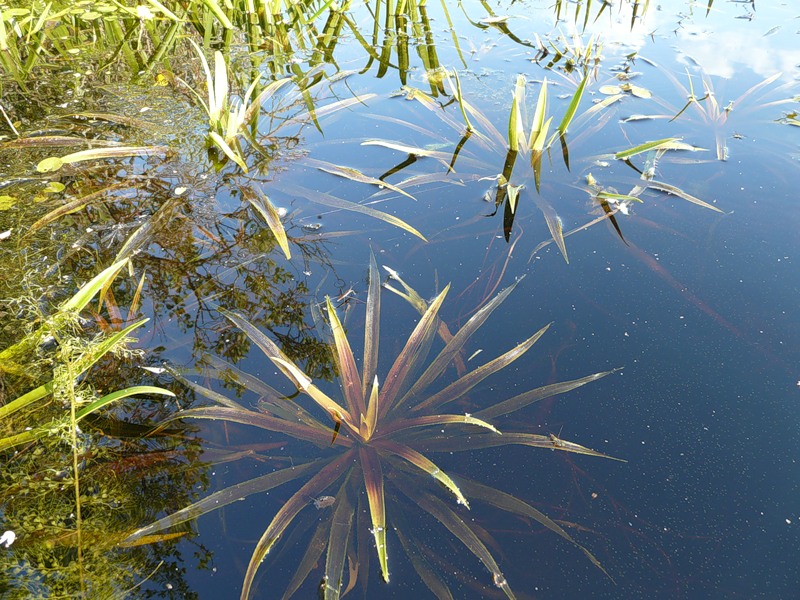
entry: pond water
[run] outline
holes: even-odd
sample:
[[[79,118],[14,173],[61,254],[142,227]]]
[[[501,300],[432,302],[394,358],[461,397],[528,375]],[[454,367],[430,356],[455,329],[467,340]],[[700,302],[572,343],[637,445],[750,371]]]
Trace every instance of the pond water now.
[[[429,4],[420,20],[431,25],[425,43],[412,37],[404,60],[394,44],[369,43],[373,57],[346,26],[320,68],[330,77],[313,88],[319,128],[300,94],[286,92],[275,113],[261,118],[259,140],[270,156],[247,153],[248,175],[230,161],[216,173],[202,151],[203,117],[170,89],[109,86],[70,109],[127,115],[146,103],[142,119],[165,125],[156,132],[136,127],[117,136],[128,144],[168,144],[176,154],[152,172],[153,158],[128,160],[102,175],[105,184],[128,177],[144,181],[115,195],[103,218],[74,216],[43,227],[22,259],[8,259],[16,232],[49,210],[15,208],[0,223],[13,234],[2,250],[9,271],[61,263],[46,291],[53,300],[72,295],[71,281],[129,254],[136,275],[117,296],[129,298],[145,272],[141,313],[152,319],[137,335],[151,372],[129,366],[126,384],[157,383],[180,393],[168,411],[210,404],[161,369],[164,364],[252,409],[265,394],[220,382],[212,362],[220,357],[289,396],[294,390],[287,378],[219,309],[233,310],[259,327],[332,398],[342,398],[321,325],[311,315],[330,295],[362,371],[371,254],[385,284],[401,287],[382,267],[389,267],[429,302],[450,284],[439,314],[453,334],[500,289],[517,286],[458,354],[467,371],[488,362],[552,324],[531,349],[446,407],[454,415],[473,414],[532,388],[610,371],[596,381],[489,421],[502,432],[544,435],[540,448],[517,444],[463,451],[486,432],[440,424],[441,435],[403,438],[469,493],[471,479],[514,496],[553,519],[575,544],[529,517],[475,500],[468,512],[442,484],[418,468],[415,476],[383,447],[389,584],[382,583],[366,491],[351,495],[353,519],[343,577],[352,597],[436,597],[420,574],[436,572],[455,598],[505,597],[501,576],[519,598],[793,598],[800,587],[800,307],[800,216],[795,185],[800,164],[798,8],[785,3],[671,1],[647,5],[625,2],[582,4],[541,2]],[[126,593],[129,597],[238,598],[253,550],[275,514],[289,506],[308,475],[199,517],[190,536],[165,542],[161,573]],[[187,485],[185,505],[244,481],[316,459],[335,460],[353,434],[344,423],[332,448],[238,423],[186,418],[211,465]],[[342,520],[338,482],[310,495],[255,575],[253,598],[281,598],[312,543],[322,544],[296,597],[315,597],[325,572],[327,529]],[[588,75],[580,104],[562,144],[557,138],[543,154],[537,180],[528,150],[519,153],[504,185],[496,179],[508,166],[509,115],[518,75],[523,75],[525,138],[545,79],[553,132],[580,86],[586,68]],[[377,375],[381,386],[420,316],[407,302],[383,288]],[[436,516],[427,495],[438,497],[472,529],[503,570],[496,575]],[[260,189],[281,214],[292,254],[288,260],[251,201]],[[432,64],[455,71],[476,132],[468,136],[457,95]],[[372,41],[373,3],[346,9],[356,30]],[[272,57],[273,68],[307,70],[320,56]],[[341,198],[401,219],[400,225],[338,206]],[[305,395],[299,401],[332,434],[334,421]],[[437,96],[433,109],[401,89],[403,84]],[[344,167],[399,187],[413,197],[360,180]],[[437,392],[464,372],[450,367],[432,388]],[[142,477],[142,498],[155,493],[158,476]],[[570,442],[617,459],[567,452]],[[355,96],[361,100],[326,114],[324,107]],[[626,159],[615,154],[660,140]],[[182,508],[176,499],[149,520]],[[60,250],[42,250],[47,239],[63,243]],[[520,186],[512,214],[510,195]],[[25,157],[36,164],[46,152]]]

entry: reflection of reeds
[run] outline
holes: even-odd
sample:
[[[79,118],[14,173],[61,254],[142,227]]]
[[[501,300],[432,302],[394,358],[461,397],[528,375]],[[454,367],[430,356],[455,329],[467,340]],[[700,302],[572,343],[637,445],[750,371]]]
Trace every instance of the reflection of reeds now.
[[[185,410],[171,419],[199,418],[243,423],[314,445],[317,458],[308,463],[295,459],[294,466],[227,488],[137,531],[126,540],[128,544],[160,538],[155,534],[253,494],[298,480],[305,481],[278,510],[253,551],[240,597],[249,598],[258,567],[300,512],[332,507],[332,515],[321,519],[284,597],[291,595],[308,578],[325,551],[326,555],[322,591],[324,598],[338,598],[344,586],[342,576],[346,560],[359,578],[366,575],[369,554],[376,551],[383,579],[389,581],[389,530],[398,529],[402,549],[426,547],[425,539],[412,527],[402,527],[386,509],[409,510],[408,501],[447,530],[491,571],[493,583],[510,598],[515,597],[486,542],[486,530],[478,529],[465,515],[470,499],[541,524],[577,546],[602,571],[599,561],[556,523],[521,499],[461,476],[455,481],[427,456],[431,453],[448,453],[515,444],[596,456],[606,455],[554,436],[525,433],[501,433],[489,422],[513,414],[534,402],[566,392],[609,374],[604,372],[527,391],[495,404],[477,403],[474,414],[460,412],[478,384],[522,356],[547,331],[548,325],[504,354],[468,372],[461,355],[469,339],[511,292],[516,283],[485,304],[461,329],[452,335],[438,314],[448,288],[429,303],[390,270],[402,289],[385,286],[413,305],[423,315],[383,381],[378,380],[381,300],[379,277],[374,257],[370,263],[364,354],[360,369],[330,298],[326,301],[328,321],[317,325],[320,331],[328,330],[331,351],[339,376],[342,397],[337,399],[325,393],[265,335],[239,314],[225,312],[227,317],[251,339],[297,390],[288,397],[252,376],[239,374],[219,361],[210,373],[217,378],[233,378],[262,398],[257,412],[212,390],[187,381],[194,391],[213,401],[215,406]],[[447,589],[446,576],[412,554],[411,561],[420,578],[433,590]],[[447,386],[435,385],[454,363],[461,375]],[[443,349],[426,366],[426,359],[437,336],[445,343]],[[434,482],[447,490],[461,508],[450,506]],[[442,409],[459,401],[459,412],[448,413]],[[370,527],[372,542],[361,535]],[[332,429],[318,415],[322,414],[334,424]],[[299,401],[304,395],[311,401],[309,407]]]

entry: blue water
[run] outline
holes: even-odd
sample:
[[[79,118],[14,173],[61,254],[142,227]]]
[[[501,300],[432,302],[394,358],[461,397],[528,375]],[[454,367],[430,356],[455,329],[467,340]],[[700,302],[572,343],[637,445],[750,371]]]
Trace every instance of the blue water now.
[[[525,276],[509,299],[473,339],[470,349],[494,358],[550,321],[553,327],[527,355],[481,385],[480,393],[500,401],[525,389],[623,366],[621,371],[556,399],[533,405],[498,426],[551,434],[623,459],[625,463],[540,449],[510,447],[436,458],[444,470],[468,475],[519,496],[558,520],[602,562],[613,583],[572,545],[540,527],[475,506],[472,516],[479,525],[496,532],[498,561],[518,598],[799,598],[800,499],[800,313],[797,300],[800,289],[800,211],[796,198],[800,129],[776,122],[798,104],[769,104],[798,94],[797,7],[716,1],[708,15],[701,3],[661,2],[630,30],[630,3],[611,9],[586,30],[605,40],[597,80],[590,83],[579,114],[601,97],[600,86],[614,83],[611,67],[638,51],[630,69],[642,73],[632,82],[653,92],[651,101],[629,96],[569,131],[570,169],[564,167],[557,142],[544,160],[541,193],[569,231],[599,216],[585,191],[587,174],[625,194],[638,182],[638,172],[607,155],[650,140],[674,136],[708,151],[669,153],[658,163],[657,178],[720,208],[724,215],[665,194],[646,192],[628,216],[616,215],[626,245],[606,220],[566,238],[569,265],[553,243],[533,253],[551,235],[536,204],[533,177],[523,160],[515,167],[516,182],[525,183],[508,243],[503,238],[503,214],[481,198],[503,166],[505,148],[485,149],[469,140],[448,180],[412,189],[417,201],[387,193],[375,207],[407,221],[429,239],[427,243],[380,221],[313,203],[285,190],[288,183],[362,202],[374,188],[320,172],[296,157],[262,179],[272,201],[290,211],[290,236],[350,232],[326,241],[327,261],[269,258],[320,298],[352,289],[364,300],[369,250],[428,298],[448,283],[453,284],[442,315],[455,330],[491,292]],[[376,79],[376,66],[332,87],[334,94],[375,92],[379,97],[322,121],[324,135],[306,126],[299,146],[310,156],[379,176],[407,158],[402,152],[360,144],[373,136],[413,145],[458,142],[461,132],[448,127],[419,105],[389,94],[401,87],[395,71]],[[494,29],[475,29],[453,3],[451,9],[466,65],[460,63],[438,6],[430,6],[441,64],[459,70],[464,93],[504,134],[516,73],[527,76],[529,111],[545,74],[551,82],[551,109],[557,123],[566,106],[557,96],[574,91],[557,70],[547,72],[531,61],[535,53]],[[278,489],[199,520],[197,537],[183,545],[188,579],[201,598],[235,598],[255,541],[291,491]],[[720,134],[728,148],[728,161],[716,160],[714,127],[691,107],[677,120],[619,121],[634,114],[674,116],[686,101],[687,71],[699,98],[703,93],[702,75],[712,82],[720,107],[780,70],[778,80],[734,106]],[[487,570],[470,554],[444,541],[446,531],[422,520],[431,544],[454,569],[448,576],[455,598],[500,597]],[[555,25],[548,2],[496,6],[518,38],[581,32],[568,20]],[[368,597],[420,598],[431,595],[412,570],[390,530],[391,584],[381,585],[373,556]],[[262,564],[256,596],[279,598],[303,549],[303,537],[287,535],[285,553]],[[384,291],[383,374],[418,316],[399,299]],[[215,467],[210,491],[268,472],[269,466],[243,462]],[[357,69],[367,61],[352,37],[339,41],[341,67]],[[280,386],[256,348],[238,366]],[[388,182],[415,174],[446,173],[442,164],[423,157]],[[221,444],[232,431],[245,443],[258,439],[244,429],[210,426],[204,434]],[[192,549],[197,542],[213,552],[214,570],[193,570]],[[353,340],[362,335],[363,303],[347,303]],[[221,211],[234,210],[240,200],[224,188],[216,195]],[[426,90],[419,61],[413,54],[409,84]],[[321,576],[313,575],[300,597],[312,597]],[[466,4],[473,21],[486,15],[479,3]],[[175,362],[191,363],[188,347],[175,350]],[[246,281],[228,276],[225,285],[246,287]],[[452,104],[447,111],[459,123],[458,107]],[[420,525],[397,518],[394,527]],[[645,155],[632,159],[641,170]]]

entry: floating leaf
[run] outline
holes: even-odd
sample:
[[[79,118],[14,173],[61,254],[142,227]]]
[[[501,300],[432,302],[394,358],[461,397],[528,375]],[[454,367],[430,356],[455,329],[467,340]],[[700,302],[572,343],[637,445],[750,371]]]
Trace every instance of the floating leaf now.
[[[652,97],[652,93],[648,90],[639,86],[634,85],[626,82],[621,84],[618,86],[621,91],[629,93],[639,98],[648,99]]]
[[[44,159],[37,164],[37,171],[41,173],[53,172],[59,170],[64,164],[61,158],[57,157],[51,157]]]
[[[608,95],[612,95],[620,93],[621,89],[620,85],[606,85],[600,87],[598,91],[603,94]]]

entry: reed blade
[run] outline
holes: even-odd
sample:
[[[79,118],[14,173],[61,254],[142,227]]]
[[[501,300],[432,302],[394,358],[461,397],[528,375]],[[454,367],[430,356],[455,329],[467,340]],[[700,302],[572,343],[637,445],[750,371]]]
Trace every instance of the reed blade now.
[[[544,526],[574,545],[581,550],[594,565],[613,581],[610,575],[595,556],[586,548],[569,535],[561,526],[537,509],[516,497],[496,489],[465,478],[462,482],[462,487],[470,496],[481,500],[506,512],[531,519]]]
[[[565,393],[606,376],[615,372],[617,369],[608,371],[596,373],[577,379],[543,386],[523,393],[485,409],[476,412],[474,416],[481,419],[491,420],[497,417],[515,412],[535,402],[561,394]]]
[[[412,333],[409,337],[402,351],[395,361],[385,380],[383,389],[380,396],[379,419],[385,416],[392,407],[407,381],[408,375],[414,371],[424,359],[436,330],[437,313],[450,287],[448,284],[430,305]]]
[[[351,536],[352,525],[354,516],[354,508],[347,491],[349,480],[349,474],[342,485],[336,497],[336,506],[332,520],[327,548],[324,582],[324,600],[338,600],[341,595],[343,573]]]
[[[326,304],[329,320],[333,335],[338,358],[340,384],[350,413],[354,418],[359,419],[361,415],[367,413],[362,390],[361,380],[350,345],[343,327],[338,317],[329,297],[326,297]]]
[[[362,369],[362,394],[366,399],[368,388],[376,378],[378,358],[380,331],[380,289],[380,278],[374,253],[370,250],[370,258],[365,319],[364,353]]]
[[[511,285],[500,292],[490,301],[483,305],[452,338],[408,391],[401,402],[422,392],[439,377],[462,349],[473,334],[477,331],[500,304],[502,304],[522,279],[521,277]]]
[[[722,210],[685,192],[679,188],[663,182],[652,180],[648,182],[647,187],[672,195],[679,197],[692,203],[720,213],[725,214]]]
[[[252,494],[264,492],[301,477],[314,468],[318,467],[320,461],[314,461],[303,464],[299,464],[231,486],[212,494],[205,498],[133,532],[120,545],[124,547],[134,545],[139,540],[153,534],[176,526],[238,501]]]
[[[240,599],[249,600],[257,570],[278,539],[302,509],[309,505],[309,499],[320,496],[324,490],[343,474],[352,461],[352,452],[348,452],[325,466],[283,504],[259,540],[251,556],[244,579]]]
[[[419,469],[430,475],[454,494],[459,505],[462,505],[469,509],[469,503],[453,480],[435,464],[422,454],[407,446],[388,439],[376,440],[376,446],[391,453],[401,457]]]
[[[427,398],[413,407],[412,411],[416,412],[422,410],[435,410],[442,406],[459,398],[488,376],[500,370],[520,357],[532,347],[549,328],[550,324],[548,324],[526,340],[500,356],[466,374],[439,392]]]
[[[386,542],[386,519],[384,489],[384,482],[380,459],[373,447],[360,446],[359,453],[369,505],[372,525],[372,531],[381,572],[384,582],[389,583],[388,560]]]
[[[252,205],[265,221],[288,261],[292,258],[287,237],[280,215],[277,210],[267,196],[257,187],[243,186],[240,189],[247,200]]]

